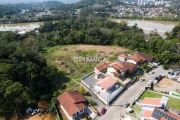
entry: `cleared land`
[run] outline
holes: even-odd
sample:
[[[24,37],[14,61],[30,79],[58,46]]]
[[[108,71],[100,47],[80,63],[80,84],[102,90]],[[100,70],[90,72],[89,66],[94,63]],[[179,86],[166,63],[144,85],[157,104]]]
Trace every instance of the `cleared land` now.
[[[62,86],[64,86],[60,88],[61,93],[62,92],[68,89],[73,88],[77,88],[79,85],[81,78],[87,74],[93,71],[95,66],[98,64],[103,63],[101,62],[90,62],[76,61],[75,63],[75,58],[80,57],[97,57],[106,58],[104,59],[112,62],[117,60],[119,54],[123,53],[125,54],[132,53],[132,51],[128,50],[125,48],[114,46],[105,46],[87,45],[60,45],[62,46],[57,46],[48,48],[44,50],[45,54],[44,55],[49,65],[52,65],[57,67],[57,69],[63,72],[60,74],[63,74],[67,77],[60,80],[58,79],[54,81],[54,84],[57,85],[57,90],[61,83]]]
[[[161,92],[161,91],[165,92],[174,91],[179,92],[179,87],[180,89],[179,85],[180,87],[180,83],[177,82],[167,78],[163,78],[160,82],[157,83],[157,86],[154,86],[154,89],[157,91]]]
[[[158,84],[159,87],[161,88],[165,88],[170,87],[176,84],[176,82],[167,78],[165,78],[161,80]],[[155,87],[157,87],[156,85]]]
[[[167,108],[173,108],[179,110],[180,110],[180,103],[179,105],[180,101],[180,100],[173,98],[169,97],[169,102],[168,100]],[[163,95],[149,91],[146,91],[140,98],[140,100],[142,100],[146,97],[157,98],[161,98]]]

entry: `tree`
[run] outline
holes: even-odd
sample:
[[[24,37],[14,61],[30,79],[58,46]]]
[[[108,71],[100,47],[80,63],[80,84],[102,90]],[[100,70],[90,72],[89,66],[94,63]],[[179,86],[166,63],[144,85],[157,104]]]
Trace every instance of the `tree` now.
[[[83,88],[85,87],[81,87],[79,90],[80,93],[84,95],[86,92],[87,91]]]

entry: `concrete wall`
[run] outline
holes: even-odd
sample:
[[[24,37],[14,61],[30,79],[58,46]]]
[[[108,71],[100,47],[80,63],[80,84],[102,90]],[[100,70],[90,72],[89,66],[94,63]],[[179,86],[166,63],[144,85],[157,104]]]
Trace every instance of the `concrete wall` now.
[[[120,90],[114,95],[112,95],[114,96],[110,98],[108,102],[108,105],[113,99],[114,101],[114,98],[122,92],[125,88],[117,88]]]
[[[152,106],[142,105],[142,109],[145,110],[149,110],[153,111],[155,107],[156,106]]]

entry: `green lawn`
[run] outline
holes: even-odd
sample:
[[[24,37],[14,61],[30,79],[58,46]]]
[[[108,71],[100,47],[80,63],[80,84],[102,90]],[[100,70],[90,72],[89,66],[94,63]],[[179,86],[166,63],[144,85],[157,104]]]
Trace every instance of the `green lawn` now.
[[[161,94],[157,94],[150,91],[145,91],[144,93],[140,98],[140,100],[142,100],[146,97],[155,98],[161,98],[163,96]]]
[[[141,107],[138,105],[136,104],[131,107],[134,111],[135,111],[139,113],[141,111]]]
[[[138,113],[141,111],[141,107],[138,105],[136,104],[131,107],[131,108]],[[134,118],[136,118],[136,115],[134,111],[133,113],[129,113],[128,115]]]
[[[180,100],[174,98],[168,97],[169,99],[167,106],[167,108],[171,107],[176,109],[179,110],[180,110]],[[142,100],[146,97],[157,98],[161,98],[163,95],[155,93],[150,91],[146,91],[140,98],[140,100]]]

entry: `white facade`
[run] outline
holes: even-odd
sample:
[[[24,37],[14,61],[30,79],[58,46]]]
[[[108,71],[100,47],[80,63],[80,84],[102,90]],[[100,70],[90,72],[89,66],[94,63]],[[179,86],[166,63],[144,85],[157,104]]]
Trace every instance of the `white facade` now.
[[[131,63],[136,65],[138,63],[136,62],[135,61],[131,59],[127,59],[127,62]]]
[[[77,117],[77,113],[80,115],[80,114],[84,113],[84,109],[80,110],[76,113],[74,114],[72,115],[74,116],[69,116],[69,115],[66,111],[62,105],[60,105],[60,107],[63,111],[68,119],[69,120],[74,120],[75,117]]]
[[[100,72],[95,66],[94,69],[95,74],[96,73]]]
[[[155,106],[151,105],[142,105],[142,109],[145,110],[149,110],[153,111],[155,107],[160,107],[162,106],[158,106],[154,105]]]
[[[121,62],[124,62],[126,59],[124,57],[118,56],[118,60]]]
[[[107,68],[107,72],[116,72],[116,71],[112,66],[108,66]]]

